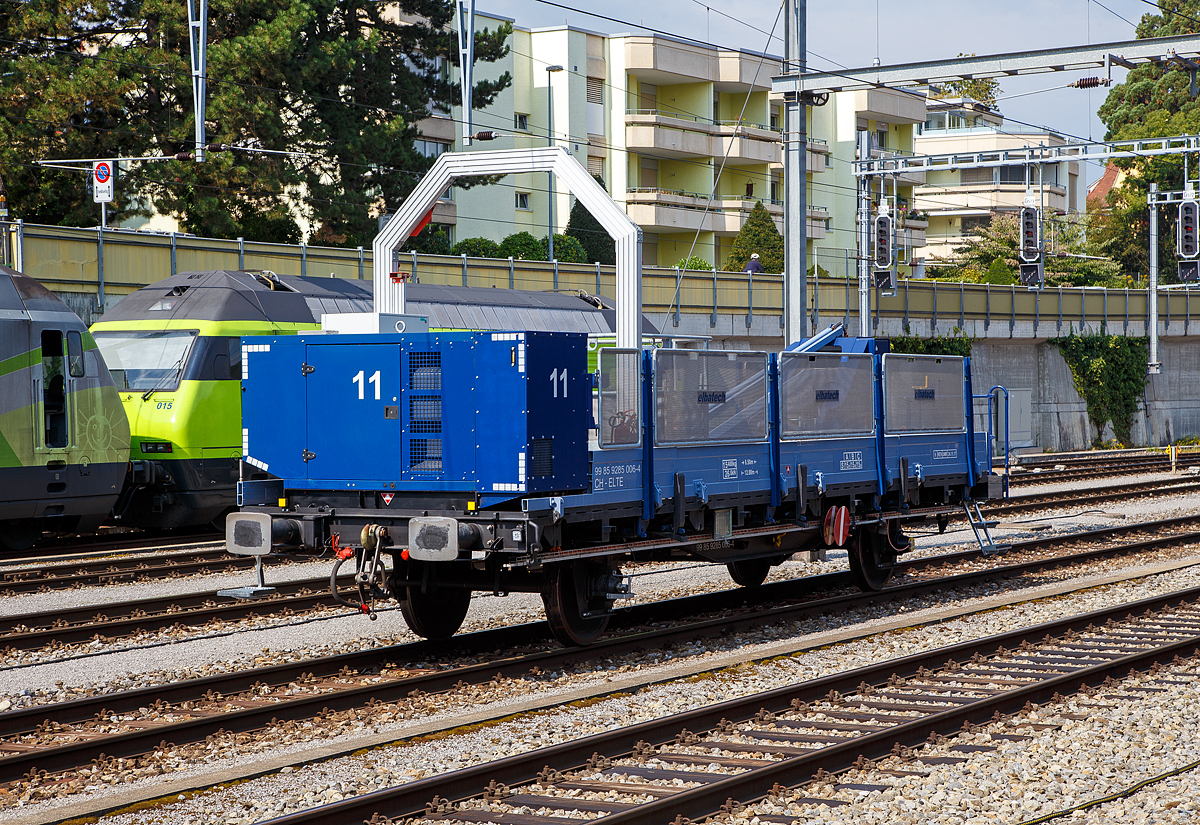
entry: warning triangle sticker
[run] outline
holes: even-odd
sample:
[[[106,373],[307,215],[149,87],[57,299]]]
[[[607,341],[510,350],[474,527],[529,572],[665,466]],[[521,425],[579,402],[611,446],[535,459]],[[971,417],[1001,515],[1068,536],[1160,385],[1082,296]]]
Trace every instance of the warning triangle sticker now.
[[[394,497],[394,493],[383,493],[382,498],[385,504],[386,505],[390,505]]]

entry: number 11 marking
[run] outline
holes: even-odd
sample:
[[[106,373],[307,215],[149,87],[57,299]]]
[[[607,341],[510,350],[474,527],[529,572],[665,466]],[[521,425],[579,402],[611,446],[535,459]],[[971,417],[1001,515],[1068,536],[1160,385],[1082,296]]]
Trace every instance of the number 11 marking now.
[[[358,399],[363,401],[365,396],[364,392],[365,388],[364,378],[365,372],[361,369],[352,379],[352,383],[358,384]],[[374,399],[379,401],[381,397],[380,390],[380,371],[377,370],[366,382],[374,385]]]
[[[556,368],[551,374],[550,379],[552,385],[553,397],[558,399],[558,382],[561,377],[562,389],[562,398],[568,398],[568,375],[565,368],[560,370]]]

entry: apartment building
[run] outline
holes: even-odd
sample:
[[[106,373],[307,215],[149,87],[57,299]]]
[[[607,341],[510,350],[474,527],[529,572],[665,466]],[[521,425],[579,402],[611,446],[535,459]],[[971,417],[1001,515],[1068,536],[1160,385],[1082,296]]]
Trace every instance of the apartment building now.
[[[933,259],[950,257],[963,237],[990,223],[994,215],[1016,212],[1022,207],[1027,193],[1034,195],[1047,215],[1066,216],[1086,209],[1085,181],[1077,160],[1042,166],[1003,166],[927,172],[927,179],[914,190],[913,208],[927,216],[928,226],[925,248],[915,253]],[[1032,129],[1005,124],[1002,114],[968,98],[929,99],[926,117],[914,144],[918,155],[978,152],[1041,146],[1067,145],[1068,139],[1048,129]]]
[[[643,258],[647,265],[671,266],[691,252],[719,267],[728,256],[733,239],[757,203],[765,205],[783,231],[782,150],[779,103],[769,100],[771,77],[779,72],[779,59],[753,53],[720,49],[660,36],[602,34],[564,26],[541,29],[514,28],[510,57],[500,63],[476,66],[476,72],[512,72],[514,84],[492,106],[474,114],[475,129],[496,129],[503,137],[485,147],[563,146],[593,173],[602,176],[611,195],[644,230]],[[547,235],[552,196],[556,232],[564,232],[572,203],[571,194],[552,188],[548,175],[515,175],[497,184],[452,192],[456,208],[454,239],[481,236],[497,240],[522,229],[538,237]],[[477,27],[494,27],[502,18],[477,13]],[[813,210],[816,231],[823,231],[827,212]],[[824,169],[819,148],[812,168]],[[455,108],[450,124],[462,116]]]

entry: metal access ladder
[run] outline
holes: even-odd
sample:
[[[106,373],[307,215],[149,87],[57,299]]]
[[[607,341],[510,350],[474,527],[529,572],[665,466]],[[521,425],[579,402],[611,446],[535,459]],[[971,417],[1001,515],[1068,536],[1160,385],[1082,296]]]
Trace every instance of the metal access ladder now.
[[[1010,544],[997,544],[989,531],[998,525],[999,521],[986,520],[982,515],[978,501],[968,500],[963,503],[964,510],[977,542],[983,554],[989,556],[1011,548]]]

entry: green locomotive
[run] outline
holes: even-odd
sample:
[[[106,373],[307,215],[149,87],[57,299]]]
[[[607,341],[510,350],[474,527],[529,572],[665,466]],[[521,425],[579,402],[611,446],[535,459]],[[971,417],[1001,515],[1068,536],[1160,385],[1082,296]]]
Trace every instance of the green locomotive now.
[[[155,530],[215,523],[220,525],[224,514],[235,506],[242,454],[240,386],[243,336],[275,335],[319,328],[322,312],[369,311],[373,299],[369,281],[283,276],[268,272],[218,270],[180,273],[129,294],[91,328],[112,372],[132,432],[128,478],[113,513],[115,523]],[[244,478],[261,477],[257,469],[246,465]]]
[[[129,454],[129,428],[114,383],[91,335],[75,313],[34,279],[0,265],[0,546],[13,552],[26,549],[45,533],[90,532],[101,524],[121,491]]]

